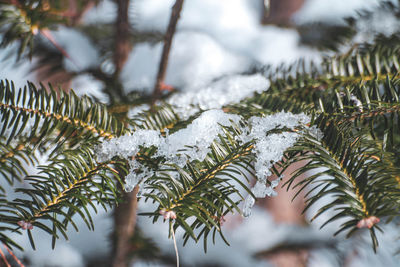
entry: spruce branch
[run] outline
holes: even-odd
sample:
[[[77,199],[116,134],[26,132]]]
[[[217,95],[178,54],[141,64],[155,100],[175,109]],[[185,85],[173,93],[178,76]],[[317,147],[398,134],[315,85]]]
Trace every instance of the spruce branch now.
[[[5,179],[7,180],[8,184],[13,185],[13,179],[18,179],[16,180],[21,181],[23,176],[27,175],[24,164],[33,165],[38,162],[36,157],[33,152],[33,148],[29,146],[24,139],[19,140],[15,144],[11,144],[7,145],[5,142],[5,138],[0,138],[1,142],[0,143],[0,172]],[[0,191],[4,192],[4,188],[0,185]]]
[[[215,243],[215,232],[219,232],[224,239],[221,228],[222,219],[227,213],[236,211],[241,213],[238,207],[238,201],[234,200],[238,197],[244,199],[236,188],[232,186],[231,182],[239,183],[249,194],[252,194],[249,190],[237,176],[238,174],[242,175],[244,170],[250,173],[254,172],[251,166],[252,157],[251,150],[254,146],[250,143],[240,145],[235,140],[236,130],[226,128],[225,136],[220,136],[211,146],[211,151],[203,162],[188,162],[184,168],[179,167],[173,164],[161,164],[158,168],[157,174],[145,181],[141,186],[143,191],[143,198],[153,200],[159,204],[158,210],[153,213],[143,213],[143,215],[148,215],[154,217],[154,220],[158,220],[160,213],[165,218],[173,215],[176,218],[173,223],[175,231],[178,227],[182,227],[185,231],[184,244],[191,238],[197,242],[202,235],[204,238],[204,249],[207,250],[207,238],[209,233],[213,232],[213,239]],[[193,230],[202,227],[202,229],[197,235]],[[189,225],[187,221],[191,218],[196,220]],[[176,173],[176,176],[171,173]]]
[[[65,152],[57,158],[53,159],[49,165],[38,167],[41,171],[40,175],[28,176],[25,180],[29,182],[31,188],[17,188],[16,193],[22,194],[23,198],[17,198],[11,201],[7,201],[1,212],[4,219],[3,223],[20,227],[28,232],[37,227],[47,232],[53,236],[53,248],[55,245],[55,240],[59,237],[58,232],[67,239],[66,229],[69,223],[77,230],[78,230],[73,218],[73,214],[78,214],[86,224],[89,229],[95,228],[88,208],[90,207],[96,212],[98,211],[93,203],[97,203],[107,210],[107,205],[111,207],[115,204],[119,196],[117,188],[117,183],[122,183],[121,179],[126,173],[125,161],[112,161],[96,164],[92,149],[84,146],[76,150],[69,150]],[[52,227],[47,226],[43,221],[51,221]],[[33,239],[30,238],[33,249],[35,247]]]
[[[7,128],[12,130],[7,134],[9,143],[13,139],[23,133],[31,117],[33,120],[33,124],[28,141],[30,141],[36,136],[40,136],[45,137],[59,130],[56,140],[59,140],[61,137],[74,139],[93,136],[96,137],[111,138],[115,135],[121,135],[125,130],[124,126],[111,116],[107,114],[106,107],[93,101],[86,97],[80,98],[75,95],[73,91],[68,95],[61,91],[55,91],[51,86],[48,94],[43,86],[39,91],[31,82],[22,90],[16,91],[13,84],[7,81],[0,82],[0,110],[4,126],[1,135],[5,134]]]
[[[378,149],[373,142],[365,140],[362,133],[355,134],[351,132],[351,124],[343,122],[339,124],[335,121],[321,115],[315,122],[324,133],[323,139],[319,140],[308,134],[296,145],[289,149],[290,159],[285,165],[284,170],[292,163],[304,160],[309,161],[306,165],[298,169],[286,183],[287,187],[299,188],[299,192],[310,186],[306,209],[325,196],[330,195],[334,196],[334,201],[326,204],[318,210],[312,220],[318,217],[330,209],[336,209],[336,214],[324,223],[321,227],[333,221],[340,219],[344,220],[336,234],[349,229],[348,236],[352,234],[359,228],[368,227],[371,234],[374,250],[378,245],[374,228],[381,229],[376,224],[382,218],[396,216],[397,212],[397,203],[399,203],[399,192],[398,182],[395,178],[399,173],[399,169],[390,163],[393,155]],[[294,182],[298,176],[309,171],[315,172],[303,181]]]

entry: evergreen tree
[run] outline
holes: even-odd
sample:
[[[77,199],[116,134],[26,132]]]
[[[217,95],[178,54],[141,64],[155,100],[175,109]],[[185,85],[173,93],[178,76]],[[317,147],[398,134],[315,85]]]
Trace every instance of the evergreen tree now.
[[[285,186],[289,190],[306,191],[306,209],[328,195],[334,200],[321,206],[314,219],[329,210],[334,214],[324,225],[339,219],[343,221],[335,234],[345,232],[348,238],[365,228],[370,232],[373,250],[378,248],[377,231],[383,231],[386,223],[399,220],[400,189],[400,94],[399,61],[400,37],[398,31],[388,35],[376,35],[371,42],[358,43],[346,51],[333,53],[320,63],[302,61],[275,69],[263,65],[243,75],[221,78],[204,91],[183,93],[171,90],[164,82],[169,50],[183,1],[176,1],[166,36],[160,72],[152,95],[126,94],[119,78],[131,47],[139,42],[160,41],[165,36],[157,32],[137,32],[128,26],[128,1],[118,1],[118,18],[114,25],[82,25],[78,23],[85,10],[96,1],[77,1],[74,9],[65,5],[65,1],[2,1],[0,8],[2,47],[17,42],[20,60],[37,57],[38,66],[48,66],[47,79],[56,72],[75,76],[86,72],[100,81],[110,101],[106,105],[91,97],[78,97],[72,90],[68,92],[45,85],[36,86],[30,82],[23,88],[16,88],[11,80],[3,80],[0,84],[0,114],[1,118],[0,149],[0,241],[12,248],[24,249],[8,236],[14,232],[28,235],[33,248],[35,244],[31,232],[37,227],[53,237],[53,248],[58,238],[68,238],[67,227],[77,228],[75,219],[82,218],[90,230],[94,227],[89,210],[97,204],[108,210],[128,199],[155,202],[155,209],[141,214],[170,224],[170,236],[175,238],[175,230],[183,228],[185,241],[203,242],[206,251],[210,237],[214,242],[218,233],[226,243],[222,226],[226,213],[238,213],[248,217],[257,198],[274,195],[276,186]],[[60,59],[69,56],[54,41],[49,30],[63,25],[78,28],[98,45],[104,61],[113,61],[113,71],[106,71],[100,67],[83,69],[73,72],[63,69]],[[329,41],[329,48],[335,49],[357,32],[356,21],[369,17],[361,13]],[[400,15],[399,5],[383,2],[382,9],[396,17]],[[295,162],[302,162],[291,177],[282,177],[282,173]],[[8,199],[4,183],[13,186],[18,198]],[[27,165],[36,166],[40,172],[36,175],[28,175]],[[46,157],[48,163],[38,166],[37,156]],[[44,43],[45,38],[52,41],[57,49]],[[111,36],[115,32],[113,41],[104,40],[104,36]],[[252,187],[250,177],[256,178],[256,184]],[[127,113],[134,106],[134,115]],[[29,187],[22,186],[21,182],[29,183]],[[306,179],[298,178],[306,172]]]

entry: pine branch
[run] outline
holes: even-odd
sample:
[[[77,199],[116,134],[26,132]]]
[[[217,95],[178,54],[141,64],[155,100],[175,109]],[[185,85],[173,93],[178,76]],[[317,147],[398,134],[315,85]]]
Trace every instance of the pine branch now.
[[[2,142],[0,144],[0,172],[5,179],[7,180],[8,184],[13,185],[13,179],[20,181],[22,177],[27,175],[24,165],[29,164],[33,165],[38,162],[36,158],[32,151],[33,149],[27,145],[25,140],[23,139],[13,144],[8,145]],[[5,192],[3,187],[0,184],[0,191]],[[4,141],[4,138],[0,138],[0,140]]]
[[[32,188],[16,188],[16,192],[26,196],[10,201],[4,199],[0,212],[3,218],[2,223],[27,229],[33,248],[34,244],[30,231],[32,227],[37,227],[53,235],[53,247],[60,233],[67,239],[65,231],[69,222],[76,228],[72,216],[77,213],[92,230],[94,226],[88,209],[88,205],[96,210],[94,203],[96,202],[105,208],[114,205],[119,194],[115,184],[117,180],[121,183],[120,176],[126,174],[126,161],[114,161],[97,164],[94,158],[93,146],[97,144],[102,138],[110,138],[128,131],[114,118],[108,114],[105,107],[94,102],[86,97],[80,98],[73,93],[68,95],[61,91],[57,92],[51,88],[48,94],[43,86],[40,91],[31,83],[22,90],[16,91],[12,83],[7,82],[0,82],[0,109],[3,126],[1,136],[5,142],[1,144],[4,151],[0,165],[1,171],[11,183],[10,174],[17,175],[20,180],[21,174],[25,174],[24,165],[20,158],[29,163],[34,160],[34,152],[43,146],[46,150],[51,149],[50,164],[40,167],[42,175],[25,178],[30,184]],[[10,245],[16,245],[4,236],[1,241]],[[53,225],[52,229],[40,221],[50,221]],[[16,230],[1,226],[3,230]],[[116,171],[113,166],[118,166]],[[29,127],[30,132],[25,131]]]
[[[6,206],[1,211],[3,219],[1,222],[9,225],[20,226],[23,230],[27,229],[30,239],[32,247],[35,248],[34,242],[30,233],[31,229],[37,227],[47,232],[53,236],[53,248],[60,232],[67,239],[66,229],[69,223],[77,230],[78,230],[73,218],[73,214],[78,214],[86,224],[89,229],[94,229],[93,222],[88,207],[92,207],[95,212],[97,212],[94,202],[100,204],[103,208],[107,210],[107,205],[112,207],[115,203],[119,194],[116,184],[122,182],[121,179],[126,173],[125,161],[113,161],[97,164],[94,159],[94,152],[88,147],[80,147],[79,149],[66,151],[48,165],[39,167],[41,171],[40,175],[28,176],[25,180],[30,182],[30,188],[17,188],[16,192],[21,194],[25,197],[6,202]],[[49,227],[42,221],[50,221],[53,226]]]
[[[265,94],[276,93],[283,97],[294,99],[308,103],[312,103],[328,90],[336,89],[340,90],[346,87],[354,87],[364,83],[375,82],[381,83],[390,80],[399,80],[400,65],[398,53],[400,50],[399,40],[400,38],[397,34],[387,38],[380,37],[378,43],[373,45],[359,45],[354,47],[345,54],[332,57],[325,57],[322,64],[320,66],[312,62],[308,63],[302,60],[294,64],[287,66],[283,65],[275,69],[265,66],[263,72],[265,72],[272,82],[270,88]]]
[[[185,231],[184,239],[186,243],[190,237],[197,242],[202,235],[204,238],[204,249],[207,250],[207,238],[209,233],[213,231],[213,239],[215,243],[215,233],[218,231],[223,239],[227,242],[223,236],[221,230],[221,226],[224,217],[227,213],[236,211],[240,214],[237,198],[243,199],[237,188],[232,185],[232,181],[240,185],[251,194],[249,190],[237,176],[238,174],[243,175],[243,171],[250,173],[254,172],[251,166],[251,161],[254,159],[251,150],[254,146],[250,143],[239,145],[234,137],[237,133],[236,130],[225,128],[225,132],[226,136],[220,136],[218,141],[215,141],[211,146],[211,151],[203,162],[196,161],[188,164],[183,168],[169,164],[159,166],[156,175],[150,178],[142,185],[143,195],[144,199],[151,199],[159,204],[158,210],[153,213],[143,213],[147,215],[154,217],[155,222],[159,217],[161,213],[165,219],[165,214],[176,214],[176,219],[173,223],[174,230],[181,226]],[[187,221],[192,218],[196,220],[189,225]],[[193,230],[198,228],[203,228],[196,234]]]
[[[120,135],[127,130],[114,118],[108,115],[105,106],[95,103],[87,97],[80,98],[75,95],[73,91],[68,95],[61,91],[56,91],[50,87],[50,93],[47,93],[43,86],[39,91],[31,82],[22,90],[17,91],[12,83],[2,81],[0,84],[0,110],[4,127],[0,135],[6,134],[10,143],[11,139],[23,134],[27,134],[23,131],[32,117],[33,125],[27,141],[31,141],[36,136],[40,136],[39,140],[50,135],[58,131],[55,143],[61,138],[73,140],[79,143],[79,139],[86,139],[92,136],[99,137],[111,138],[115,135]],[[10,129],[8,133],[6,129]]]
[[[375,144],[364,139],[362,133],[355,134],[351,132],[351,124],[341,122],[338,127],[338,121],[331,120],[321,115],[315,122],[324,134],[323,140],[319,140],[308,133],[297,145],[289,149],[290,159],[285,166],[284,171],[291,163],[305,160],[309,163],[298,169],[286,183],[288,187],[299,188],[299,192],[311,186],[309,190],[306,210],[317,201],[328,195],[332,195],[334,200],[320,208],[312,220],[316,218],[329,209],[335,209],[336,214],[323,224],[322,227],[331,222],[340,219],[344,220],[336,234],[348,230],[348,237],[359,228],[366,227],[366,222],[374,222],[367,225],[371,233],[374,250],[378,245],[374,228],[381,229],[376,224],[381,218],[397,216],[400,189],[398,181],[394,178],[400,174],[400,169],[390,164],[393,155],[376,148]],[[312,175],[301,181],[294,183],[298,176],[309,171],[314,171]]]
[[[181,121],[171,106],[163,102],[158,105],[153,107],[152,106],[152,110],[145,110],[141,112],[136,115],[130,120],[130,123],[134,128],[138,129],[161,130],[175,128],[176,124],[181,123]]]

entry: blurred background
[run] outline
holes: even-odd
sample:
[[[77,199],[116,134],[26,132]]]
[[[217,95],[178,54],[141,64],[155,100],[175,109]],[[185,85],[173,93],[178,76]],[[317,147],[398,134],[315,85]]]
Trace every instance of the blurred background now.
[[[378,0],[243,0],[185,0],[171,48],[165,82],[167,90],[186,91],[205,87],[214,80],[228,75],[259,72],[263,73],[278,68],[274,75],[279,75],[279,67],[301,60],[320,62],[323,56],[332,55],[337,51],[345,52],[358,42],[368,42],[376,34],[389,35],[399,30],[400,21],[397,16],[390,12],[390,5],[384,5]],[[70,25],[51,30],[51,38],[41,36],[36,45],[33,59],[16,61],[15,52],[16,47],[10,46],[0,51],[0,79],[13,80],[16,86],[23,87],[27,80],[45,83],[50,82],[68,91],[71,87],[79,95],[86,94],[104,103],[110,104],[116,113],[131,116],[138,110],[126,107],[125,103],[133,103],[137,106],[148,102],[153,90],[163,46],[163,36],[167,28],[174,0],[115,0],[81,1],[67,0],[66,4],[71,15]],[[398,231],[389,224],[381,238],[381,243],[377,255],[373,253],[369,240],[362,232],[347,240],[344,235],[332,236],[337,227],[334,223],[323,228],[319,228],[329,215],[322,216],[310,224],[310,217],[318,208],[318,203],[302,215],[304,203],[301,195],[291,202],[294,193],[281,189],[276,197],[259,200],[249,218],[244,218],[239,215],[230,215],[225,218],[224,233],[231,246],[218,239],[215,245],[210,245],[205,255],[202,245],[190,241],[183,248],[181,234],[177,232],[179,252],[183,266],[328,266],[400,266],[400,257],[395,255],[400,243],[396,239]],[[129,205],[121,205],[116,211],[106,212],[101,209],[95,216],[95,232],[89,231],[82,227],[80,233],[70,229],[70,241],[60,240],[55,249],[51,251],[51,237],[44,233],[33,231],[37,237],[36,251],[31,250],[27,236],[17,236],[16,240],[27,249],[16,254],[30,266],[110,266],[115,249],[114,238],[120,222],[119,216],[129,215]],[[174,266],[175,256],[172,240],[168,238],[168,225],[161,222],[154,224],[147,218],[138,216],[134,236],[125,247],[131,259],[131,266]],[[138,201],[138,212],[151,210],[151,204]],[[113,53],[115,43],[120,43],[119,54]]]

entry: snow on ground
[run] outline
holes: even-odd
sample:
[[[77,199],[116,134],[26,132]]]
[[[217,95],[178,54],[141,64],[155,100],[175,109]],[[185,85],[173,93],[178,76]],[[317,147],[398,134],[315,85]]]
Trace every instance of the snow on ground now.
[[[372,8],[381,2],[381,0],[335,0],[336,1],[328,0],[307,0],[302,8],[295,14],[294,19],[295,23],[302,23],[317,22],[321,21],[334,23],[337,24],[344,24],[343,18],[356,15],[357,10],[366,9],[370,9]]]
[[[319,54],[308,48],[299,46],[299,34],[294,29],[283,29],[272,26],[262,26],[259,22],[259,10],[255,9],[254,1],[232,0],[215,1],[211,0],[192,0],[184,3],[183,11],[173,43],[167,75],[166,82],[179,88],[191,88],[205,85],[214,79],[221,76],[246,71],[253,64],[268,64],[277,65],[283,62],[290,63],[300,58],[319,59]],[[161,45],[150,46],[146,45],[138,45],[132,52],[130,63],[124,69],[124,84],[130,84],[129,89],[134,83],[139,83],[138,87],[152,86],[161,52]],[[168,0],[139,0],[133,4],[133,10],[137,16],[133,21],[133,25],[137,28],[144,30],[165,31],[168,22],[170,9],[174,1]],[[139,59],[143,59],[143,64],[139,69],[137,66]]]
[[[0,80],[5,79],[12,80],[17,88],[26,85],[26,81],[30,80],[31,81],[35,80],[35,75],[29,70],[33,65],[29,62],[25,61],[15,64],[16,60],[15,56],[7,57],[11,54],[15,54],[17,46],[13,45],[4,49],[0,49],[0,62],[2,66],[0,69]],[[1,36],[0,34],[0,38],[2,38]]]
[[[166,82],[178,88],[191,88],[206,85],[217,77],[245,71],[250,65],[250,61],[244,57],[225,50],[212,38],[208,35],[198,32],[188,32],[178,32],[175,36],[170,55],[170,59],[167,73]],[[139,44],[134,48],[122,73],[122,80],[125,88],[129,91],[135,88],[147,88],[149,91],[153,89],[154,83],[158,68],[158,63],[161,56],[162,44],[155,45],[145,44]],[[141,62],[139,66],[137,62]]]
[[[194,266],[205,264],[210,264],[218,266],[230,266],[234,267],[251,266],[270,266],[267,262],[254,258],[253,255],[261,250],[272,246],[285,239],[289,236],[299,230],[289,225],[278,225],[273,222],[273,218],[264,210],[255,206],[252,216],[245,220],[237,215],[230,215],[226,216],[226,221],[223,227],[224,234],[228,239],[230,246],[227,246],[217,234],[216,243],[214,244],[209,240],[207,253],[204,253],[202,246],[203,239],[196,243],[191,240],[182,248],[182,238],[183,232],[178,230],[176,234],[178,248],[183,266],[190,264]],[[168,223],[157,222],[153,225],[148,223],[147,219],[143,217],[138,217],[138,224],[141,228],[148,236],[157,241],[162,251],[167,254],[173,256],[175,255],[172,239],[168,239]],[[151,204],[145,203],[140,206],[139,212],[143,212],[152,210]]]
[[[67,71],[75,72],[99,65],[99,60],[100,56],[95,47],[91,42],[88,37],[77,31],[66,27],[59,27],[57,30],[52,32],[52,35],[57,42],[57,43],[62,44],[62,48],[65,50],[69,57],[70,58],[64,58],[64,65]]]

